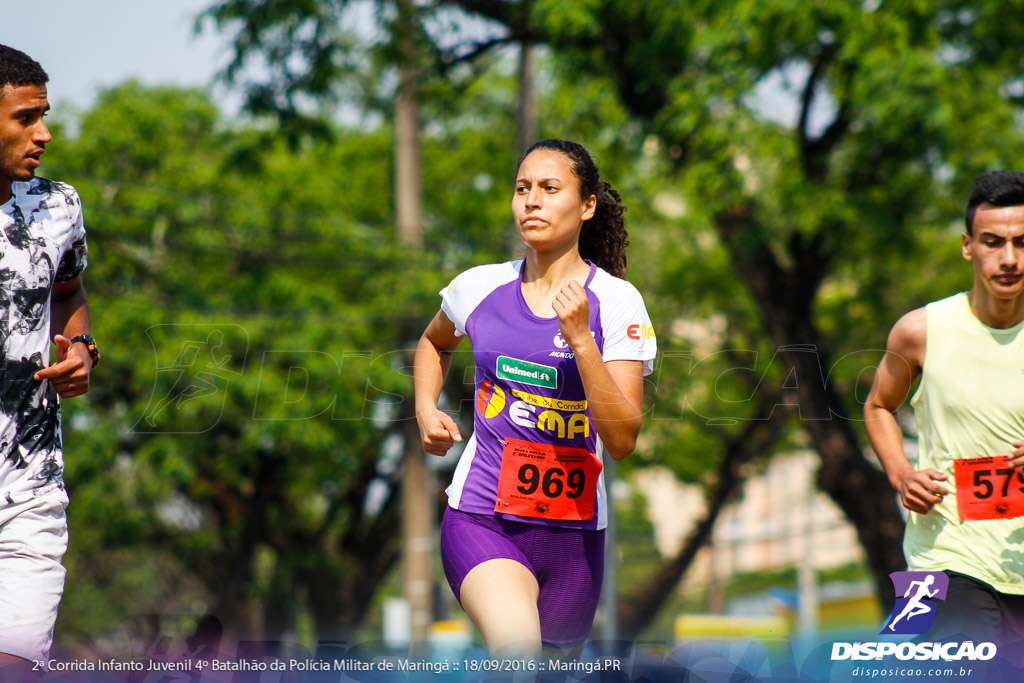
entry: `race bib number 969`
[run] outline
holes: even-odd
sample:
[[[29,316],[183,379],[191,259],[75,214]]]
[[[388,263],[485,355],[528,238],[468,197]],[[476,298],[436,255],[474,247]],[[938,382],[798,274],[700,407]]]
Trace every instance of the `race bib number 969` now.
[[[593,519],[597,480],[602,467],[595,455],[584,449],[551,445],[507,438],[503,451],[495,512],[538,518],[581,521]]]
[[[958,459],[954,461],[954,469],[959,517],[961,521],[970,521],[1011,518],[1024,515],[1024,472],[1020,469],[1009,466],[1009,456],[992,456],[972,459]]]

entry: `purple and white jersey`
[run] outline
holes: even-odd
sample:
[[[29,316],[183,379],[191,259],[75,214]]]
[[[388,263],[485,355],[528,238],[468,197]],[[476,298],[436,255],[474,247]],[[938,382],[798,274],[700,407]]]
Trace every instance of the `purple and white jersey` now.
[[[81,274],[87,263],[87,251],[81,201],[72,186],[40,177],[26,182],[13,182],[11,199],[0,206],[0,340],[3,368],[0,378],[0,506],[23,501],[62,487],[63,460],[61,440],[59,399],[50,381],[33,380],[34,373],[48,366],[50,359],[50,308],[53,283],[72,281]]]
[[[524,522],[585,529],[601,529],[607,525],[603,471],[586,486],[596,487],[593,515],[580,519],[561,519],[503,514],[496,510],[503,453],[509,441],[552,445],[570,450],[581,449],[601,460],[597,431],[592,428],[587,400],[573,353],[562,338],[557,317],[543,318],[532,313],[521,292],[523,260],[477,267],[460,274],[441,292],[443,313],[454,323],[458,336],[468,335],[474,347],[476,397],[474,404],[474,432],[464,450],[447,493],[450,507],[468,512],[501,516]],[[593,265],[585,285],[590,307],[590,328],[604,361],[630,360],[643,362],[643,375],[651,373],[656,352],[655,335],[642,298],[634,286]],[[553,474],[542,469],[519,474],[519,490],[533,494],[540,488],[550,493],[569,491],[573,484],[582,484],[582,472],[573,477],[561,470]]]

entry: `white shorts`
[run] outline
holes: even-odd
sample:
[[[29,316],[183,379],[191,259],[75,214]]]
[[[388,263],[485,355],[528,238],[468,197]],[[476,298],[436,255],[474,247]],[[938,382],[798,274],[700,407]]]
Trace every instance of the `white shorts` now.
[[[58,604],[63,592],[66,571],[60,561],[67,548],[68,538],[65,510],[68,503],[66,492],[58,489],[27,501],[0,506],[0,651],[29,660],[46,659],[52,642]]]

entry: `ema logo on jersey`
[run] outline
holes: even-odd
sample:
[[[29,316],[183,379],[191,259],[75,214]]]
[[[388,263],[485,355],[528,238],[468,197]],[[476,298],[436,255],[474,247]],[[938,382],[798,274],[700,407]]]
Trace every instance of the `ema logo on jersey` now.
[[[489,381],[485,381],[480,384],[477,402],[479,412],[487,418],[490,419],[500,415],[505,405],[506,399],[505,391],[501,387],[496,385]]]
[[[945,600],[948,587],[949,579],[943,572],[902,571],[889,574],[898,596],[891,617],[879,633],[884,634],[922,634],[933,626],[937,606],[936,600]]]
[[[639,340],[647,340],[656,337],[653,326],[645,324],[632,324],[627,327],[627,335],[630,339]]]

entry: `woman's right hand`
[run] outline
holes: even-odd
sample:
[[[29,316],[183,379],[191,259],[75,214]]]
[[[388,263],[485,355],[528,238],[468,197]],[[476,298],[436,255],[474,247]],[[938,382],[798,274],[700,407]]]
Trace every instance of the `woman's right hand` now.
[[[462,438],[457,425],[449,415],[438,409],[434,408],[417,415],[424,450],[431,455],[444,456],[455,442],[461,442]]]

